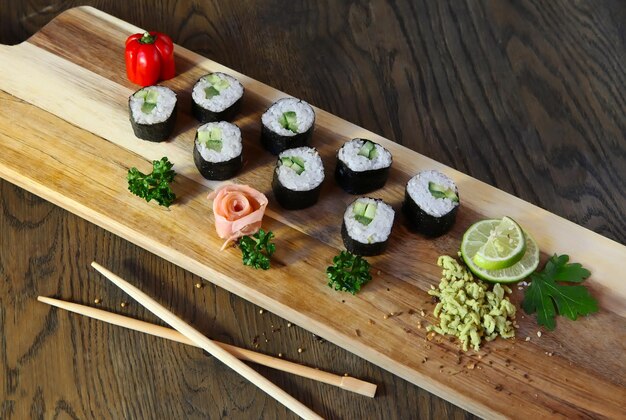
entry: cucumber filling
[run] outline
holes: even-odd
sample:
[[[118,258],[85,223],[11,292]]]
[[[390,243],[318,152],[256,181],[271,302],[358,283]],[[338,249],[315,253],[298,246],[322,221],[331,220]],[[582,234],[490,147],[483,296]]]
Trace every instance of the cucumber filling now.
[[[296,112],[292,111],[289,111],[284,113],[279,117],[278,122],[284,129],[288,129],[294,133],[298,133],[298,129],[297,116]]]
[[[142,104],[141,111],[144,113],[149,114],[156,108],[158,96],[158,91],[152,90],[142,89],[134,94],[135,97],[144,99],[144,103]]]
[[[283,165],[288,167],[295,171],[298,175],[302,174],[303,171],[304,173],[305,168],[304,163],[302,159],[296,156],[292,156],[294,157],[283,157],[281,158],[281,162]]]
[[[205,77],[205,80],[211,85],[204,89],[205,93],[207,99],[210,99],[220,94],[220,92],[228,88],[230,84],[228,80],[220,78],[217,74],[210,74]]]
[[[359,222],[364,225],[369,225],[375,217],[377,208],[377,205],[373,203],[356,202],[353,208],[354,218]]]
[[[433,182],[429,182],[428,187],[429,191],[433,197],[441,199],[446,198],[454,202],[458,202],[459,200],[457,195],[454,190],[435,183]]]
[[[363,156],[370,160],[374,159],[378,154],[377,150],[374,143],[368,140],[367,140],[360,149],[357,155]]]
[[[208,130],[198,131],[198,141],[205,144],[206,147],[217,152],[221,152],[223,143],[222,140],[222,129],[215,127]]]

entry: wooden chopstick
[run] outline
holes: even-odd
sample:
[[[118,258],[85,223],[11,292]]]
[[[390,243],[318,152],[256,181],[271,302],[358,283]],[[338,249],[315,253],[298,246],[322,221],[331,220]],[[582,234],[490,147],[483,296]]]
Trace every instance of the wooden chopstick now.
[[[129,295],[161,319],[213,356],[231,368],[298,415],[305,419],[323,419],[310,409],[263,376],[208,338],[139,289],[95,262],[92,262],[91,266],[123,290]]]
[[[335,386],[353,392],[370,397],[374,397],[377,385],[348,376],[337,375],[281,359],[259,353],[224,343],[213,341],[239,359],[252,362]],[[153,324],[84,305],[47,297],[39,296],[38,301],[75,313],[112,324],[181,343],[199,347],[195,342],[173,329]]]

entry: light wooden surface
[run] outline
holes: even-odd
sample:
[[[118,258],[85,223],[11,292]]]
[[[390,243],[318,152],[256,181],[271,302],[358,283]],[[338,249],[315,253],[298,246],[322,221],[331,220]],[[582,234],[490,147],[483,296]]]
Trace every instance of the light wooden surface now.
[[[252,362],[317,381],[339,387],[345,390],[374,398],[376,391],[377,385],[345,375],[341,376],[285,360],[217,341],[213,342],[219,346],[241,360]],[[97,319],[110,324],[119,326],[177,342],[198,347],[202,347],[174,329],[164,327],[92,307],[43,296],[38,296],[37,301],[91,318]]]
[[[204,199],[207,184],[195,173],[190,154],[194,123],[188,116],[188,89],[199,75],[222,67],[178,47],[181,76],[167,84],[178,91],[184,115],[176,141],[152,146],[134,139],[126,118],[125,102],[132,89],[121,71],[121,56],[107,47],[138,29],[88,8],[64,13],[25,44],[0,49],[2,77],[0,88],[57,116],[32,108],[28,119],[13,121],[10,117],[12,102],[7,100],[8,115],[0,116],[2,142],[8,147],[0,159],[1,176],[169,260],[279,314],[405,378],[475,413],[486,415],[506,414],[523,410],[529,415],[597,413],[609,416],[620,413],[620,403],[624,398],[624,353],[623,344],[624,286],[615,275],[625,255],[624,247],[457,172],[444,168],[459,184],[463,206],[452,234],[430,242],[407,232],[400,217],[387,255],[371,260],[381,274],[356,297],[340,295],[326,288],[323,271],[340,244],[338,229],[341,213],[352,197],[339,191],[328,177],[319,206],[300,212],[285,213],[273,205],[266,225],[277,233],[276,267],[267,273],[251,273],[241,266],[236,252],[215,255],[219,240],[213,234],[208,206]],[[436,255],[456,252],[462,231],[479,217],[512,215],[534,234],[544,252],[567,253],[590,268],[594,275],[590,282],[594,294],[601,298],[602,313],[575,323],[561,322],[549,340],[527,342],[495,342],[488,345],[479,360],[478,355],[463,356],[478,361],[488,354],[490,363],[481,363],[481,369],[458,370],[455,344],[443,341],[424,342],[424,331],[416,328],[417,317],[408,310],[433,309],[424,290],[437,280]],[[238,180],[268,192],[273,158],[261,152],[258,143],[258,114],[281,93],[239,75],[247,90],[243,116],[237,121],[245,135],[247,166]],[[148,169],[147,160],[164,155],[174,161],[180,174],[175,187],[181,201],[169,211],[136,200],[125,191],[124,173],[130,165]],[[395,158],[390,185],[379,195],[399,207],[404,182],[420,168],[442,168],[439,164],[387,142]],[[331,170],[333,152],[344,139],[359,135],[384,140],[320,111],[314,141]],[[86,35],[88,26],[91,48],[69,51],[60,47],[67,40]],[[519,337],[531,336],[537,328],[529,318],[520,320]],[[403,313],[383,321],[383,313]],[[191,237],[186,233],[204,231],[207,235]],[[574,346],[571,337],[586,337]],[[309,295],[302,299],[303,282]],[[545,352],[555,353],[555,357],[544,357]],[[593,347],[594,361],[587,357]],[[507,391],[499,393],[505,380]],[[618,337],[607,341],[598,337]]]

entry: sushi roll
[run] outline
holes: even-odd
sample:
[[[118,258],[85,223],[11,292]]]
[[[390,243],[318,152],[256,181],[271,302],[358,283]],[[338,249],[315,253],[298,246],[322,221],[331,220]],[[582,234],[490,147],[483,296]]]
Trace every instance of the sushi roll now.
[[[194,149],[193,153],[195,165],[204,178],[211,180],[224,180],[229,179],[236,175],[240,170],[242,166],[242,138],[240,129],[236,125],[226,122],[213,122],[200,126],[196,133]]]
[[[435,170],[419,172],[407,183],[403,205],[403,211],[412,229],[427,236],[434,237],[440,236],[449,230],[454,223],[459,205],[459,196],[457,187],[453,181],[445,175]]]
[[[304,209],[313,205],[318,201],[324,176],[324,168],[321,158],[316,149],[309,147],[301,147],[283,151],[279,156],[274,173],[272,184],[273,193],[280,205],[284,208],[290,210]]]
[[[308,145],[312,136],[315,118],[315,113],[312,107],[304,101],[293,98],[283,98],[274,103],[262,116],[262,128],[261,141],[264,148],[276,156],[283,151],[288,149],[302,147]]]
[[[177,98],[175,92],[166,87],[154,85],[142,88],[131,95],[129,101],[130,120],[135,136],[142,139],[154,142],[160,142],[166,140],[172,133],[175,125],[177,105]]]
[[[369,140],[356,138],[347,142],[339,149],[337,156],[337,162],[335,170],[335,177],[339,185],[347,192],[353,194],[364,194],[383,187],[388,179],[389,171],[392,161],[391,153],[386,149],[378,144]]]
[[[238,80],[227,74],[219,72],[214,72],[201,77],[195,84],[192,91],[192,113],[196,119],[202,123],[221,121],[228,120],[235,116],[240,109],[244,88]]]
[[[385,251],[392,228],[395,215],[393,208],[382,200],[365,197],[357,199],[348,206],[344,214],[341,232],[344,245],[348,251],[354,254],[364,256],[372,256],[381,254]]]

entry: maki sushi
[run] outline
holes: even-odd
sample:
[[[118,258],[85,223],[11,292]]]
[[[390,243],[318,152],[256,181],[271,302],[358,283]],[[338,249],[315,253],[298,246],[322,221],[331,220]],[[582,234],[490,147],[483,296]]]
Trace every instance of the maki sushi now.
[[[238,80],[227,74],[219,72],[214,72],[201,77],[195,84],[192,91],[192,113],[196,119],[202,123],[221,121],[228,120],[235,116],[240,109],[244,88]]]
[[[456,184],[444,174],[435,170],[419,172],[407,183],[403,205],[403,211],[412,229],[427,236],[434,237],[440,236],[449,230],[454,223],[459,205],[459,196]]]
[[[174,128],[176,119],[177,99],[175,92],[166,87],[154,85],[142,88],[131,95],[129,101],[130,120],[135,136],[142,139],[154,142],[160,142],[166,140],[171,134]]]
[[[311,206],[318,201],[324,176],[324,168],[321,158],[316,149],[309,147],[301,147],[283,151],[279,156],[274,173],[272,184],[274,196],[282,207],[289,210],[303,209]]]
[[[315,113],[312,107],[304,101],[293,98],[283,98],[274,103],[262,116],[262,128],[261,141],[264,148],[276,156],[283,151],[288,149],[302,147],[308,145],[312,136],[315,118]]]
[[[213,122],[200,126],[196,133],[194,149],[193,153],[195,165],[204,178],[211,180],[225,180],[231,178],[237,174],[242,166],[242,138],[240,129],[236,125],[226,122]]]
[[[392,228],[395,215],[393,208],[382,200],[365,197],[357,199],[348,206],[344,214],[341,232],[344,245],[348,251],[354,254],[364,256],[372,256],[381,254],[385,251]]]
[[[378,144],[369,140],[356,138],[347,142],[339,149],[337,156],[337,162],[335,170],[335,177],[339,185],[347,192],[353,194],[364,194],[383,187],[388,179],[389,171],[392,161],[391,153],[386,149]]]

